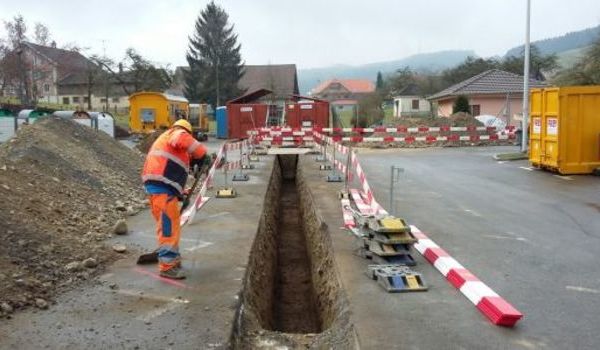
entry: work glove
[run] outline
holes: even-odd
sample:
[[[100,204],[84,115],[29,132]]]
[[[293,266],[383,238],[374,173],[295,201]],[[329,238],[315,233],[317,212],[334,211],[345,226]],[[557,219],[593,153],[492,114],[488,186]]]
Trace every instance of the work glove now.
[[[189,196],[186,195],[183,200],[182,203],[182,205],[180,211],[182,212],[188,207],[190,203],[190,199]]]
[[[208,153],[202,158],[203,164],[203,166],[207,168],[210,168],[216,157],[217,156],[213,153],[214,154],[208,154]]]

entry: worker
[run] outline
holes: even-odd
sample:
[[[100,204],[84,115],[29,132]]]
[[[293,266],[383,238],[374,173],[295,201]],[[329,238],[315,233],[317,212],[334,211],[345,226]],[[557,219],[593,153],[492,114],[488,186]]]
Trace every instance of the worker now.
[[[142,174],[142,178],[146,192],[149,196],[151,211],[156,223],[156,229],[158,240],[158,257],[160,276],[172,279],[182,279],[186,277],[181,267],[181,257],[179,252],[180,230],[180,210],[178,202],[184,199],[187,194],[185,187],[188,177],[188,172],[190,165],[190,158],[194,161],[212,162],[211,156],[207,154],[206,148],[192,136],[192,126],[186,119],[179,119],[170,128],[158,137],[151,147],[146,158]]]

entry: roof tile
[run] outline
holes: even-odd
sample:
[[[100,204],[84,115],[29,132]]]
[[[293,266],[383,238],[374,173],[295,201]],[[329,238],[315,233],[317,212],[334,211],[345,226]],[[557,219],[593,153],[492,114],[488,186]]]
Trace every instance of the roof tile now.
[[[492,69],[479,74],[466,80],[449,87],[429,97],[429,99],[435,100],[453,96],[464,95],[481,94],[516,93],[523,92],[523,77],[513,73],[496,69]],[[544,82],[533,79],[530,79],[530,85],[532,88],[545,87],[548,85]]]

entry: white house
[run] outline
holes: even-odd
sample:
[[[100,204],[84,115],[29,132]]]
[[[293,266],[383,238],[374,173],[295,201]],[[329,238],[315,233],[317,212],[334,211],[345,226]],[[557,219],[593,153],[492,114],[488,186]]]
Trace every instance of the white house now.
[[[419,94],[418,87],[416,84],[409,84],[398,93],[393,99],[393,116],[397,118],[419,116],[428,116],[431,112],[431,105],[429,101]]]

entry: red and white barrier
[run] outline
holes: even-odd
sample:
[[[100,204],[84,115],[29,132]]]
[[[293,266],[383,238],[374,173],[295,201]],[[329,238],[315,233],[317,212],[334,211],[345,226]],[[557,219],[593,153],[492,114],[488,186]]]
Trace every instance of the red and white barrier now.
[[[500,326],[513,327],[524,315],[480,280],[426,235],[416,227],[411,225],[411,231],[417,240],[413,247],[420,253],[454,286],[458,289],[493,323]],[[352,166],[360,182],[362,190],[350,189],[350,194],[357,208],[362,214],[369,215],[375,213],[383,215],[387,213],[383,207],[376,201],[358,159],[356,153],[347,148],[350,153]],[[350,204],[350,199],[341,199],[342,210],[345,228],[356,227],[351,213],[347,208]],[[337,149],[344,150],[340,144],[329,137],[316,132],[315,139],[325,144],[330,144]],[[328,148],[322,148],[325,152]]]
[[[495,292],[441,248],[431,239],[416,227],[411,225],[411,232],[418,241],[414,245],[415,249],[421,253],[454,287],[458,289],[487,317],[496,325],[511,327],[515,325],[524,315]]]
[[[211,198],[205,196],[208,189],[212,183],[217,167],[222,161],[228,151],[249,149],[252,143],[252,137],[251,139],[232,143],[226,143],[222,145],[216,157],[213,161],[213,163],[201,185],[199,192],[192,201],[190,206],[181,214],[180,221],[180,226],[182,227],[192,222],[196,212]],[[232,162],[228,162],[223,165],[227,170],[239,168],[243,164],[242,159]]]
[[[460,127],[452,126],[447,126],[431,127],[427,126],[413,127],[400,126],[394,127],[357,128],[322,128],[318,127],[312,128],[267,127],[265,127],[250,131],[249,134],[258,135],[285,136],[310,136],[313,132],[326,133],[354,133],[358,134],[371,133],[411,133],[456,132],[464,132],[485,131],[489,133],[504,130],[510,132],[515,130],[513,126],[500,130],[495,127],[478,126],[474,125]]]
[[[356,226],[352,212],[348,209],[346,209],[350,207],[350,201],[351,200],[342,198],[340,201],[341,201],[342,213],[343,217],[344,225],[345,228],[350,229]]]

